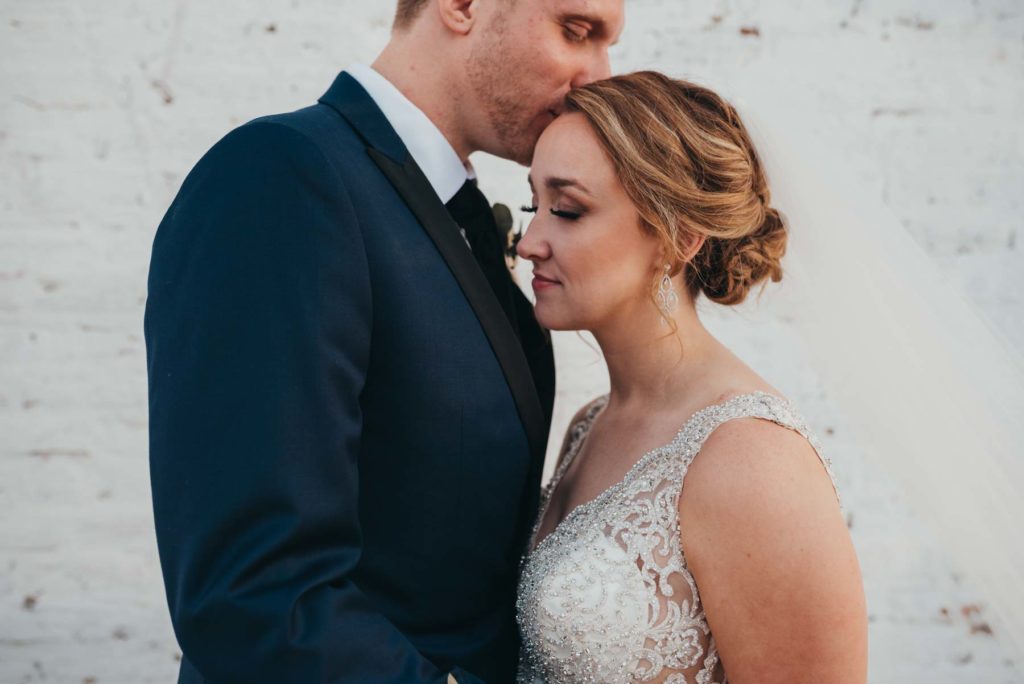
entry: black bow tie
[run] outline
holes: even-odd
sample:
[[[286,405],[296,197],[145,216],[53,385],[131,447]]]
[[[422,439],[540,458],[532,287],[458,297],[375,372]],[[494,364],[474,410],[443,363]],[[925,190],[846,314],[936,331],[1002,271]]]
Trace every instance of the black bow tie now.
[[[512,289],[515,285],[512,280],[505,258],[507,239],[507,226],[505,232],[499,227],[490,204],[477,186],[475,179],[468,179],[446,206],[449,213],[463,231],[473,253],[514,329],[518,330]]]

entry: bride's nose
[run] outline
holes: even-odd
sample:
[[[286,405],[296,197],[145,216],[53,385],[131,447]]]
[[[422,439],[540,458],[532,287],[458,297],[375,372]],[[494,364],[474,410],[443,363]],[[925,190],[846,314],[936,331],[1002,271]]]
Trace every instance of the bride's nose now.
[[[516,246],[516,252],[520,258],[526,259],[534,262],[546,259],[550,256],[550,246],[543,237],[542,232],[536,221],[531,221]]]

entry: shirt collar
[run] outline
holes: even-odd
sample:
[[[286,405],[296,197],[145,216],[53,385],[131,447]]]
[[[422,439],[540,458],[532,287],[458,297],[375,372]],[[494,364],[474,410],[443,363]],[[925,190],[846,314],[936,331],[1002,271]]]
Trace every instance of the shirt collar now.
[[[467,180],[476,176],[474,169],[468,161],[464,164],[447,139],[426,114],[401,93],[395,86],[376,70],[362,63],[354,63],[346,70],[367,92],[384,114],[443,203],[447,203],[458,191]]]

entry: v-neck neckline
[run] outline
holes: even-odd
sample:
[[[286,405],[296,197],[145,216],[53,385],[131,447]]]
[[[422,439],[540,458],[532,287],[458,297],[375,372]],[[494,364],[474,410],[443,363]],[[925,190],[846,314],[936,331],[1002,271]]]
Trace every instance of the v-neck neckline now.
[[[594,423],[607,407],[610,395],[606,394],[599,398],[601,404],[593,415],[584,420],[584,433],[567,454],[564,461],[553,475],[535,528],[531,536],[530,555],[534,554],[552,537],[571,520],[597,505],[617,491],[632,478],[653,455],[660,454],[678,444],[689,430],[692,424],[709,411],[720,408],[747,397],[766,396],[781,399],[770,393],[760,390],[737,394],[718,402],[706,406],[696,411],[688,418],[670,441],[647,451],[638,458],[622,477],[590,499],[575,506],[539,540],[535,539],[542,526],[554,494],[563,477],[578,455],[589,436]]]

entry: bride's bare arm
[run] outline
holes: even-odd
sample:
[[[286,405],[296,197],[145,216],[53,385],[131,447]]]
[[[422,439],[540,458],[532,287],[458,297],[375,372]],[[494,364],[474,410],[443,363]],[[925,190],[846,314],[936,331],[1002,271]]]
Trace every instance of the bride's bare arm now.
[[[857,558],[828,475],[810,444],[799,434],[763,420],[747,419],[726,422],[711,435],[688,471],[679,505],[683,549],[695,579],[730,684],[812,683],[863,684],[867,676],[867,626],[865,602]]]

